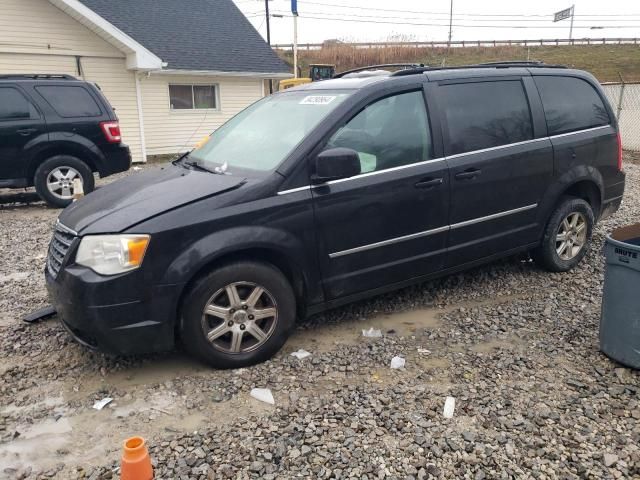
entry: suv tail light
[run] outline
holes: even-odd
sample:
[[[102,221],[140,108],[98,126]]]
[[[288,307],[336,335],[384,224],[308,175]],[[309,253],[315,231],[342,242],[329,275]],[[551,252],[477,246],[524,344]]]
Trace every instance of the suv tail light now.
[[[617,135],[617,142],[618,150],[617,155],[618,153],[617,161],[617,165],[618,171],[622,171],[623,167],[622,160],[622,149],[623,151],[620,132],[618,130]]]
[[[100,126],[105,136],[106,140],[110,143],[120,143],[122,140],[120,127],[118,121],[109,121],[105,122],[101,122]]]

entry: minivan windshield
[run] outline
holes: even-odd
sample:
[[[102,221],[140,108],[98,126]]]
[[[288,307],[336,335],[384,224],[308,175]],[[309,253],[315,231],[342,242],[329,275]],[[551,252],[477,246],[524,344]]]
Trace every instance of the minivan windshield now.
[[[351,94],[347,91],[307,91],[289,92],[267,97],[248,107],[215,131],[206,143],[189,154],[189,161],[207,170],[218,173],[234,174],[234,169],[260,172],[273,171],[319,123],[333,110]]]

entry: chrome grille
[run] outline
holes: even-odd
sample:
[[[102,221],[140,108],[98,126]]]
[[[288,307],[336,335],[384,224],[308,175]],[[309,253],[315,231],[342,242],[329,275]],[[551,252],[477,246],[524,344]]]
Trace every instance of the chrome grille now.
[[[50,275],[55,279],[59,272],[70,248],[77,235],[71,230],[57,222],[54,233],[49,246],[47,261],[47,268]]]

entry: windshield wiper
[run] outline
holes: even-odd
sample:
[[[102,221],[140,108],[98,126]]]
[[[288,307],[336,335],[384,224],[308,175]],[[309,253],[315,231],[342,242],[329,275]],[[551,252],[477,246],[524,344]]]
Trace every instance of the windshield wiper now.
[[[215,167],[215,169],[211,169],[207,168],[200,163],[196,160],[188,160],[191,152],[187,152],[172,162],[175,164],[180,164],[186,167],[194,170],[205,171],[209,173],[224,175],[226,174],[226,161],[223,167],[225,168],[221,169],[220,167]]]
[[[212,170],[209,169],[205,167],[196,161],[186,161],[186,160],[182,162],[186,166],[190,167],[195,170],[204,171],[215,174],[219,174],[219,172]]]

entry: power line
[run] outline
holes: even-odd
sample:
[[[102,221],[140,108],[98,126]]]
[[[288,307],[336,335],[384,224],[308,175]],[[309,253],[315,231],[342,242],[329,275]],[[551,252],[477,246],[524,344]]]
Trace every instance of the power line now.
[[[449,12],[437,12],[395,9],[390,9],[365,6],[342,5],[329,3],[309,1],[305,0],[305,4],[325,6],[348,9],[367,10],[402,13],[424,14],[433,15],[440,15],[449,16]],[[548,19],[553,18],[553,14],[496,14],[474,13],[457,13],[453,16],[490,17],[540,17]],[[640,16],[640,13],[635,14],[586,14],[576,15],[576,17],[619,17]]]
[[[344,13],[343,14],[308,10],[305,14],[320,15],[334,17],[349,17],[362,18],[383,19],[406,20],[422,20],[414,17],[403,17],[384,15],[372,15]],[[458,20],[467,22],[471,21],[476,22],[539,22],[550,23],[552,18],[546,20],[538,19],[506,19],[502,18],[496,19],[480,19],[467,18]],[[633,19],[593,19],[588,21],[593,22],[613,21],[617,22],[632,21],[638,21],[640,18]],[[283,11],[277,11],[276,14],[281,15],[285,15],[289,12]],[[433,19],[438,21],[446,19]],[[455,19],[456,14],[452,15]]]
[[[398,25],[417,26],[449,27],[449,23],[426,23],[400,22],[380,20],[353,19],[333,17],[318,17],[314,16],[300,15],[300,18],[320,20],[359,23],[388,24]],[[479,25],[457,24],[454,23],[453,26],[463,28],[495,28],[518,29],[565,29],[565,26],[543,26],[537,25],[533,26],[519,25]],[[598,26],[598,28],[607,29],[640,28],[640,24],[628,25],[623,26],[617,25]],[[576,26],[573,28],[589,29],[592,27],[585,24],[585,26]],[[282,15],[288,17],[292,17],[289,15]]]

